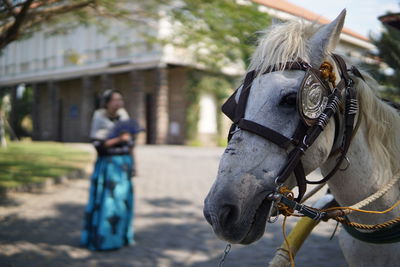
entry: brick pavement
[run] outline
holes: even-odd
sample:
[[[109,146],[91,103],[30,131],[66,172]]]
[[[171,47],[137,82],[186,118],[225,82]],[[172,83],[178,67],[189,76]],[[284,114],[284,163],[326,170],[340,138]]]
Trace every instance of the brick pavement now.
[[[136,244],[116,251],[106,252],[92,252],[78,247],[79,236],[84,208],[88,195],[88,179],[71,180],[65,184],[56,186],[40,194],[18,193],[12,194],[9,199],[1,201],[0,208],[0,266],[152,266],[168,267],[173,266],[216,266],[226,243],[217,239],[202,215],[203,201],[215,177],[219,159],[224,149],[218,148],[201,148],[170,146],[138,146],[137,151],[139,177],[134,179],[136,208],[134,225]],[[329,242],[329,237],[334,227],[333,222],[319,225],[300,251],[296,260],[296,266],[346,266],[336,238]],[[270,226],[264,236],[258,243],[247,246],[234,245],[226,261],[224,266],[267,266],[267,262],[272,258],[275,249],[282,243],[281,220]],[[290,218],[288,223],[289,228],[293,225],[294,219]],[[86,149],[91,149],[84,145],[79,145]]]

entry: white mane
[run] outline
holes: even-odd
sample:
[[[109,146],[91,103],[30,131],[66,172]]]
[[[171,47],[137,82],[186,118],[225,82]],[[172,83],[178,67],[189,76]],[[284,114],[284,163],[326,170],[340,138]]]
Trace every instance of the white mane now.
[[[292,21],[284,23],[272,25],[263,32],[263,36],[259,39],[257,48],[252,57],[249,68],[251,70],[261,71],[258,73],[263,73],[268,67],[268,66],[295,60],[301,58],[309,63],[309,53],[307,43],[308,39],[320,28],[313,24],[308,23],[301,21]]]
[[[400,164],[398,162],[400,155],[400,117],[399,112],[379,99],[374,91],[379,85],[371,76],[363,72],[362,74],[366,81],[365,82],[358,78],[356,79],[356,87],[360,104],[362,120],[366,127],[366,132],[368,143],[375,160],[379,163],[379,169],[376,173],[391,177],[399,172],[400,168]]]

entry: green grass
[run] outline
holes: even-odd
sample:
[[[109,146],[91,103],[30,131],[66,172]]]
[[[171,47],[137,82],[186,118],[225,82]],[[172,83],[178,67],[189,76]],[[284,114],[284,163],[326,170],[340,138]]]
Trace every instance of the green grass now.
[[[0,148],[0,190],[16,187],[25,184],[41,182],[49,178],[65,175],[74,170],[82,168],[91,161],[91,157],[90,153],[69,147],[68,144],[55,143],[51,142],[25,142],[10,142],[7,148]]]

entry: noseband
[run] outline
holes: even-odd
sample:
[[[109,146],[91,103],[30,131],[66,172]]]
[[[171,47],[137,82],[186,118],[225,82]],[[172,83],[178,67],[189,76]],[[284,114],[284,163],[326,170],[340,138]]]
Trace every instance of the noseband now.
[[[356,76],[363,78],[360,72],[353,66],[348,71],[345,61],[340,56],[333,54],[332,56],[340,72],[341,81],[332,89],[327,97],[327,103],[322,113],[315,119],[315,123],[310,125],[303,120],[300,120],[293,136],[289,138],[274,130],[250,120],[245,119],[245,113],[248,97],[254,80],[257,75],[255,70],[250,71],[246,74],[238,102],[235,100],[238,90],[226,101],[222,107],[222,111],[233,121],[228,137],[228,142],[237,129],[248,131],[261,137],[286,150],[291,146],[295,147],[289,152],[287,161],[275,180],[276,186],[281,186],[289,177],[294,172],[299,190],[296,201],[300,201],[305,193],[307,184],[320,184],[326,182],[337,172],[346,156],[350,144],[354,129],[354,123],[358,108],[357,96],[353,80],[348,73],[350,71]],[[318,181],[310,181],[306,179],[304,170],[301,158],[325,128],[333,115],[335,118],[336,128],[333,149],[333,153],[339,153],[335,167],[322,179]],[[319,70],[315,69],[308,63],[299,59],[299,60],[276,65],[269,66],[263,74],[269,73],[282,70],[298,70],[307,72],[311,70],[319,76],[321,75]],[[345,104],[344,113],[340,114],[339,108],[342,102],[342,98],[344,98]],[[325,83],[324,78],[319,77],[320,82]]]

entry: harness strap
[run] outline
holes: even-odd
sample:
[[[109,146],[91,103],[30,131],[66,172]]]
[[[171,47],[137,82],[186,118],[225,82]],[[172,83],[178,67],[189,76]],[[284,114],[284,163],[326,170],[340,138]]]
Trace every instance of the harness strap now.
[[[233,122],[236,124],[238,123],[240,119],[244,118],[246,106],[252,83],[255,77],[255,72],[254,70],[247,73],[244,81],[240,96],[239,101],[236,108]]]
[[[298,187],[298,195],[295,201],[300,202],[304,195],[307,189],[307,185],[305,176],[305,172],[301,160],[299,160],[299,161],[295,168],[294,167],[294,172],[296,180]]]
[[[370,232],[361,231],[357,229],[347,225],[343,222],[342,225],[346,231],[348,233],[353,237],[362,241],[370,243],[374,243],[378,244],[389,243],[400,242],[400,223],[397,223],[386,228],[377,230]]]
[[[288,148],[291,143],[292,139],[289,138],[271,129],[259,124],[252,121],[241,118],[237,123],[237,127],[255,134],[260,136],[272,142],[282,148]]]
[[[290,175],[295,169],[298,164],[299,164],[301,156],[303,155],[305,150],[306,150],[306,146],[305,146],[301,144],[297,146],[289,153],[288,159],[289,158],[286,164],[277,178],[276,181],[277,184],[282,184],[288,179]]]
[[[298,124],[292,138],[292,143],[296,145],[297,145],[301,142],[302,142],[307,131],[308,127],[301,119]]]
[[[275,65],[270,66],[261,74],[265,74],[277,71],[284,70],[300,70],[305,71],[312,66],[308,64],[308,63],[299,58],[298,61],[292,61],[284,63],[280,63]]]
[[[228,135],[228,142],[230,141],[232,137],[235,132],[236,126],[237,128],[236,124],[231,124]]]
[[[346,91],[345,114],[345,118],[344,133],[342,138],[342,142],[339,149],[340,155],[338,159],[334,168],[322,179],[318,181],[311,181],[307,180],[307,183],[312,184],[319,184],[327,182],[340,168],[343,161],[346,157],[346,155],[350,146],[353,135],[355,117],[357,113],[358,107],[356,91],[354,87],[354,82],[350,77],[347,72],[346,64],[340,56],[334,54],[332,55],[339,67],[341,71],[343,79],[338,84],[337,88],[342,91],[344,87]]]
[[[299,162],[295,168],[294,173],[296,180],[298,188],[298,195],[295,200],[299,202],[301,201],[307,190],[307,186],[305,173],[303,165],[301,160],[299,160]],[[304,139],[304,137],[307,132],[308,127],[301,119],[293,135],[292,140],[293,138],[292,143],[299,145]]]
[[[235,117],[235,115],[237,104],[235,100],[238,90],[237,88],[235,91],[222,106],[221,109],[223,113],[227,116],[233,121]]]
[[[336,54],[332,54],[333,59],[335,60],[339,67],[340,73],[341,71],[341,75],[346,82],[352,80],[348,73],[346,64],[342,57]]]

